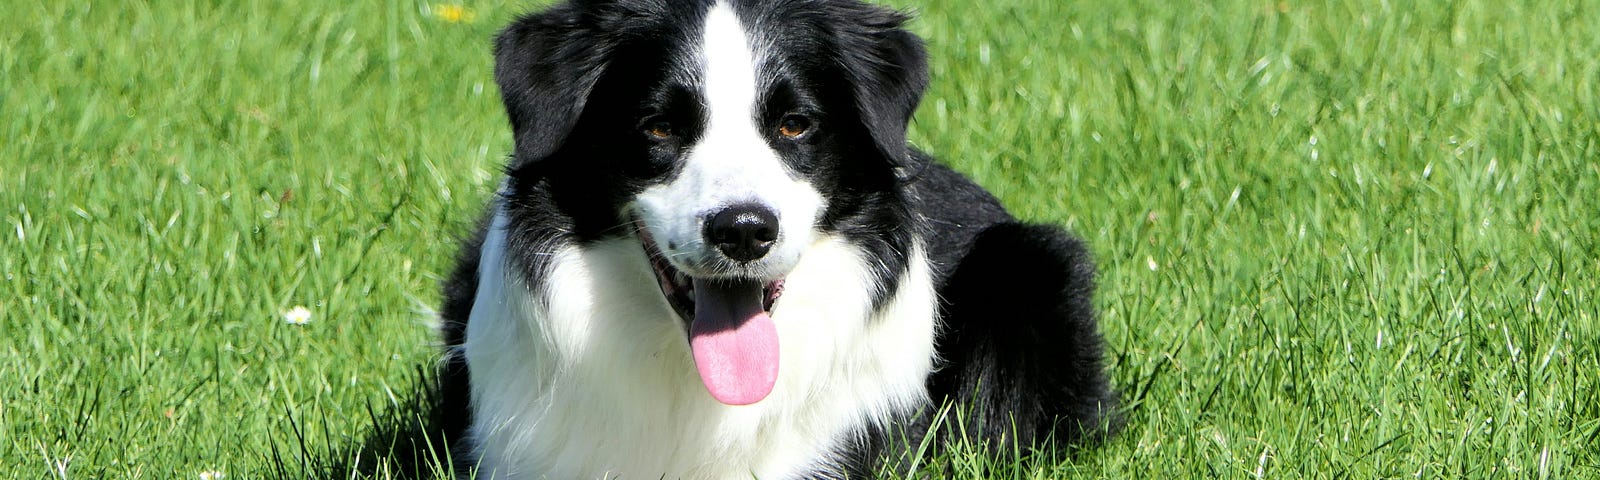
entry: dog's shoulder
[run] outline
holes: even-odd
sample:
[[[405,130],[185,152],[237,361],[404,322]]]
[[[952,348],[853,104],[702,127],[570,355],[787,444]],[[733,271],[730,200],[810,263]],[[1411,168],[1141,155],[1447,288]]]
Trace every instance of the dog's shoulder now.
[[[935,267],[936,277],[942,281],[950,269],[966,254],[977,235],[990,226],[1014,220],[995,196],[968,177],[922,152],[913,152],[919,169],[906,183],[914,213],[920,217],[926,226],[924,243],[930,260]]]

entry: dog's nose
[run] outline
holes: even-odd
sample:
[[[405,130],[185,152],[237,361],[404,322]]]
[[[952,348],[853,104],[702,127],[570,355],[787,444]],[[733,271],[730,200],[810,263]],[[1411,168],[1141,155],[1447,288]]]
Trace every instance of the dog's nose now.
[[[775,214],[767,207],[756,204],[739,204],[724,209],[714,214],[706,224],[705,235],[708,241],[733,260],[744,262],[753,261],[766,255],[777,238],[779,231],[778,220]]]

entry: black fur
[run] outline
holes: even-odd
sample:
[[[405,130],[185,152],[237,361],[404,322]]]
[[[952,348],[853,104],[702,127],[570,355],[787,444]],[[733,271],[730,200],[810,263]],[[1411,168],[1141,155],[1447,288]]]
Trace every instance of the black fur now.
[[[817,111],[828,136],[784,154],[791,167],[828,198],[818,229],[843,236],[878,262],[877,307],[893,297],[915,239],[922,238],[935,270],[945,328],[938,336],[938,355],[946,362],[926,380],[932,399],[959,401],[976,419],[967,432],[995,445],[1033,444],[1053,435],[1059,446],[1095,437],[1115,427],[1116,396],[1106,380],[1093,307],[1093,265],[1081,243],[1055,227],[1019,223],[982,188],[906,144],[906,127],[929,80],[921,41],[901,28],[905,15],[852,0],[740,0],[732,2],[744,22],[782,40],[777,70],[760,74],[773,81],[771,102],[787,102]],[[693,73],[669,53],[693,40],[709,0],[569,1],[515,21],[495,39],[496,75],[516,142],[502,199],[510,230],[507,259],[533,285],[542,279],[547,255],[556,244],[589,242],[631,234],[618,209],[643,187],[672,178],[677,150],[615,134],[638,129],[638,119],[670,113],[688,141],[696,134],[695,104],[674,86],[691,82]],[[864,433],[817,477],[866,475],[883,456],[901,454],[890,437],[923,435],[937,409],[929,408],[919,417]],[[477,286],[477,265],[486,225],[480,223],[444,287],[443,335],[448,348],[462,345]],[[460,439],[471,418],[467,364],[451,355],[441,375],[448,436]]]
[[[977,236],[968,254],[940,289],[947,328],[941,333],[939,352],[949,365],[929,378],[930,391],[939,397],[970,402],[967,432],[995,446],[1014,444],[1032,445],[1050,438],[1065,445],[1093,437],[1110,428],[1117,401],[1105,378],[1101,347],[1091,303],[1093,288],[1093,264],[1082,244],[1054,227],[1009,222],[992,225]]]
[[[1094,288],[1094,262],[1080,241],[1057,227],[1017,222],[989,192],[945,166],[930,162],[926,170],[907,185],[916,201],[916,211],[929,225],[928,247],[939,287],[944,328],[938,335],[938,352],[945,365],[928,378],[930,397],[955,404],[965,417],[966,430],[947,434],[964,434],[998,450],[1010,445],[1048,445],[1058,448],[1097,440],[1121,426],[1116,410],[1119,398],[1109,384],[1102,361],[1102,347],[1092,303]],[[933,417],[913,421],[912,433],[924,433]]]

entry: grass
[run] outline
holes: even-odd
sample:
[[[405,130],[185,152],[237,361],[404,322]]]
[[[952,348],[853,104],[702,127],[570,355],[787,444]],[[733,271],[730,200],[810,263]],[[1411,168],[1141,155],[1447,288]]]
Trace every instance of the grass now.
[[[1600,478],[1600,209],[1600,11],[1583,2],[1284,2],[1229,0],[1203,3],[895,0],[921,13],[913,28],[929,40],[935,81],[911,134],[914,142],[988,185],[1024,218],[1065,224],[1089,240],[1101,265],[1099,304],[1117,386],[1125,392],[1128,426],[1118,438],[1065,459],[1023,462],[956,447],[931,459],[930,472],[961,478],[1221,477]],[[511,144],[491,76],[487,38],[527,4],[484,0],[453,22],[429,4],[392,2],[0,2],[8,26],[0,29],[0,407],[0,478],[193,478],[212,471],[235,477],[407,476],[413,433],[427,422],[418,376],[436,355],[427,320],[459,236],[475,217]],[[298,304],[314,312],[306,325],[288,325],[281,315]]]

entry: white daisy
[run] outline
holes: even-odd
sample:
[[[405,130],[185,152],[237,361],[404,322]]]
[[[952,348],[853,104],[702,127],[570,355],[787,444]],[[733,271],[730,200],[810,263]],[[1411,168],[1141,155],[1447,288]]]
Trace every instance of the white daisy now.
[[[287,323],[295,325],[304,325],[308,323],[311,317],[311,311],[303,306],[296,306],[284,313],[284,318]]]

